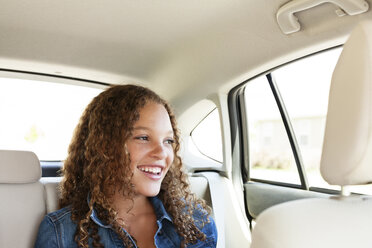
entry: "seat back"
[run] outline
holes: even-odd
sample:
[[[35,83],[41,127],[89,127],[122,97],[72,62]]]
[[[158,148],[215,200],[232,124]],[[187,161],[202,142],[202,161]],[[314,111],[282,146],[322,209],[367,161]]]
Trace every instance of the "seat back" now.
[[[321,163],[321,172],[323,177],[329,184],[342,186],[341,195],[323,199],[312,199],[300,200],[284,203],[268,209],[259,215],[252,235],[252,248],[314,248],[347,248],[351,247],[362,248],[372,247],[372,201],[371,197],[348,195],[347,186],[372,183],[372,22],[363,22],[353,31],[345,45],[332,77],[326,126]]]
[[[0,248],[6,247],[21,248],[33,247],[36,237],[39,225],[45,214],[58,210],[58,200],[60,196],[59,187],[61,177],[53,177],[41,178],[41,169],[39,161],[36,155],[32,152],[20,151],[0,150],[0,244]],[[191,189],[200,197],[205,199],[209,205],[211,201],[207,179],[201,177],[191,177],[190,180]]]
[[[58,210],[58,200],[60,196],[59,186],[60,180],[61,182],[61,177],[44,177],[39,181],[44,185],[46,196],[46,212],[49,213]],[[199,197],[205,200],[208,205],[212,207],[210,192],[208,182],[206,178],[202,177],[190,177],[189,180],[192,193],[193,192]]]
[[[0,247],[24,248],[29,247],[33,247],[40,222],[46,212],[45,205],[44,187],[39,181],[41,174],[41,170],[39,161],[36,155],[32,152],[0,150]]]

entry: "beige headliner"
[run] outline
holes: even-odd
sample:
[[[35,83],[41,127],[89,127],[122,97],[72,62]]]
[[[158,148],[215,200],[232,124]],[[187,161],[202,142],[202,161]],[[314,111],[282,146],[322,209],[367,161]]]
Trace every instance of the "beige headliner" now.
[[[362,19],[371,18],[371,11],[358,16],[336,17],[334,5],[326,4],[298,14],[302,27],[300,32],[287,36],[281,32],[276,22],[275,16],[277,9],[287,1],[276,0],[161,0],[157,1],[143,0],[70,0],[58,1],[42,0],[24,1],[0,0],[0,68],[39,72],[86,79],[110,83],[141,83],[150,87],[172,102],[179,114],[198,101],[217,93],[225,94],[232,87],[252,76],[284,62],[322,49],[342,44],[353,26]]]

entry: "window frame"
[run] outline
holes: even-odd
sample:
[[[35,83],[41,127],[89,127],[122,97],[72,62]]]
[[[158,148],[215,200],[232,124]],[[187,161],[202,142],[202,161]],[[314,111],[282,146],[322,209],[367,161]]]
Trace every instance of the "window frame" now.
[[[332,194],[337,194],[339,191],[332,189],[309,186],[306,173],[302,159],[301,154],[295,134],[292,127],[291,121],[286,111],[285,105],[281,98],[279,90],[271,73],[284,66],[314,55],[320,54],[336,48],[343,47],[339,45],[313,53],[301,57],[285,63],[263,72],[253,77],[246,80],[229,91],[228,102],[231,127],[232,144],[232,152],[236,156],[232,156],[234,164],[240,165],[240,170],[242,175],[243,183],[254,182],[264,183],[274,185],[301,189],[311,191]],[[269,84],[281,116],[291,147],[296,162],[297,172],[299,176],[301,184],[295,184],[284,182],[261,179],[253,178],[250,177],[250,169],[249,146],[248,129],[246,117],[246,112],[244,98],[244,91],[245,85],[249,83],[249,81],[261,76],[265,76]]]

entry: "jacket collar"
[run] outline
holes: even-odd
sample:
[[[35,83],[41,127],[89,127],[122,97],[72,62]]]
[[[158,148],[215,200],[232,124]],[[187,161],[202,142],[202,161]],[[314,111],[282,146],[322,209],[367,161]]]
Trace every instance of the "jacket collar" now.
[[[149,197],[149,199],[154,209],[158,223],[163,221],[165,219],[171,222],[172,222],[172,220],[170,216],[165,209],[165,208],[161,200],[156,196],[154,197]],[[90,216],[90,217],[95,223],[101,227],[106,228],[110,228],[112,227],[111,224],[108,224],[101,221],[98,217],[97,213],[95,209],[94,208]],[[89,205],[90,198],[89,195],[87,200],[88,202]]]

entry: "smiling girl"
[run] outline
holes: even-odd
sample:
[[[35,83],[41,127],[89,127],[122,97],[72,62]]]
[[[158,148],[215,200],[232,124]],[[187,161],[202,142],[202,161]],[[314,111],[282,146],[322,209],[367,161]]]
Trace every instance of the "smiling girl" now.
[[[46,216],[40,226],[35,247],[138,247],[142,248],[201,247],[216,247],[217,233],[213,219],[209,216],[210,208],[200,199],[190,192],[187,175],[183,170],[182,161],[178,154],[180,144],[175,118],[168,104],[155,93],[144,87],[132,85],[121,85],[111,87],[99,95],[89,104],[80,120],[69,148],[69,154],[62,170],[64,176],[61,185],[62,196],[59,204],[61,209]]]

